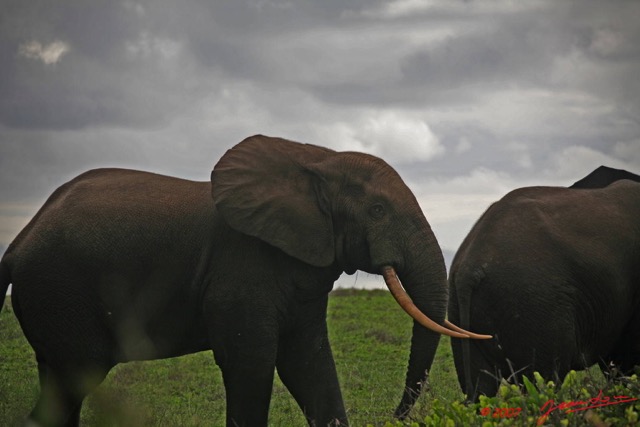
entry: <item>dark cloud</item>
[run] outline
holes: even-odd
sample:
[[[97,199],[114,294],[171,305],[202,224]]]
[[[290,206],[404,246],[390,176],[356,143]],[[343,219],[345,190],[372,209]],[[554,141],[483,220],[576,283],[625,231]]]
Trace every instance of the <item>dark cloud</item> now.
[[[150,127],[166,121],[178,110],[183,109],[186,99],[202,86],[188,83],[193,76],[188,73],[178,75],[183,66],[178,44],[168,40],[153,37],[145,39],[145,26],[133,7],[125,7],[123,3],[107,1],[91,2],[13,2],[7,8],[13,22],[24,23],[18,30],[14,24],[0,29],[0,57],[7,59],[0,71],[0,123],[10,128],[33,129],[79,129],[92,126]],[[46,45],[57,42],[67,45],[69,50],[52,64],[22,54],[25,44],[34,42]]]
[[[416,53],[404,60],[402,86],[419,87],[431,93],[455,90],[474,93],[478,90],[494,90],[516,86],[524,88],[542,84],[549,84],[548,78],[553,57],[563,53],[566,48],[548,43],[543,43],[532,35],[545,30],[540,28],[529,29],[518,26],[520,30],[502,27],[490,31],[485,34],[470,34],[453,37],[434,48]]]
[[[366,150],[386,158],[414,187],[446,234],[452,232],[456,238],[444,238],[445,246],[453,248],[464,223],[472,223],[485,205],[509,188],[539,182],[559,185],[576,180],[604,161],[640,172],[640,28],[637,24],[640,8],[638,1],[514,1],[384,0],[237,0],[45,1],[5,0],[0,7],[0,216],[7,202],[41,200],[58,185],[85,169],[103,166],[130,167],[204,180],[223,151],[250,134],[266,133],[342,149]]]

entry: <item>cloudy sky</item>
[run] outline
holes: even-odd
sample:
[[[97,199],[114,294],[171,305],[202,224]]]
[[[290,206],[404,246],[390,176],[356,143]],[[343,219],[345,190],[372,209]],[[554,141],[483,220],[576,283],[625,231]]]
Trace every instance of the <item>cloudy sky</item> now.
[[[474,0],[256,0],[42,1],[2,0],[0,4],[0,248],[9,243],[56,187],[88,168],[114,166],[140,169],[206,181],[213,166],[226,149],[250,135],[260,133],[346,150],[356,150],[378,155],[394,166],[417,196],[444,250],[454,252],[479,215],[493,202],[512,189],[529,185],[569,185],[602,164],[640,173],[640,1]]]

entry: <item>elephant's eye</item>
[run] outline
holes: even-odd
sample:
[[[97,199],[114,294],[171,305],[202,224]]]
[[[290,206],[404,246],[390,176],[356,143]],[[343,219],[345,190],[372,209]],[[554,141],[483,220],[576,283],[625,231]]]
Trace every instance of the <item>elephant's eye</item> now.
[[[385,214],[385,210],[382,204],[375,204],[369,209],[369,213],[374,219],[378,219],[382,218]]]

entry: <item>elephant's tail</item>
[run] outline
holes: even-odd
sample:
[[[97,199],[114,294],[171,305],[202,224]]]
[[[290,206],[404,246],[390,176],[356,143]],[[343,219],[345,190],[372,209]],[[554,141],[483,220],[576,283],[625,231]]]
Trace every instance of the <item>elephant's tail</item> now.
[[[471,296],[474,290],[478,288],[487,277],[486,265],[476,269],[470,274],[464,275],[457,285],[456,291],[458,298],[458,307],[460,318],[460,327],[467,330],[471,330]],[[486,345],[478,343],[477,340],[461,340],[462,356],[462,363],[464,375],[465,392],[469,401],[474,402],[478,400],[478,365],[482,363],[478,359],[482,355],[476,351],[474,355],[476,360],[472,361],[471,346]],[[475,365],[472,369],[472,363]]]
[[[461,340],[463,367],[465,382],[465,389],[468,400],[475,401],[475,393],[471,371],[471,357],[470,340],[466,339]],[[460,325],[462,329],[470,330],[470,304],[471,288],[458,290],[458,301],[460,320]]]
[[[0,301],[0,313],[4,304],[5,297],[9,286],[11,282],[11,277],[9,267],[4,256],[0,262],[0,296],[3,298]]]
[[[463,275],[460,279],[455,282],[460,320],[460,326],[464,329],[469,330],[472,328],[471,323],[471,299],[473,290],[477,288],[486,277],[485,267],[483,266],[473,271],[472,274]],[[472,352],[471,345],[477,345],[474,340],[466,339],[462,339],[461,344],[463,365],[464,383],[464,389],[468,400],[473,401],[477,401],[477,379],[474,378],[472,372]],[[479,363],[476,359],[475,363]]]

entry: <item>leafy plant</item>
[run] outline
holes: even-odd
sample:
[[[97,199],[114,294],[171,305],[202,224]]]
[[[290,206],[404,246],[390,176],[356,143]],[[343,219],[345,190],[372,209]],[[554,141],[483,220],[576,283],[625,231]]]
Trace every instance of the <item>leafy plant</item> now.
[[[589,425],[599,427],[608,426],[638,426],[640,409],[640,384],[637,373],[628,377],[611,374],[604,381],[588,371],[579,373],[571,370],[560,384],[546,380],[536,372],[531,379],[524,377],[522,385],[503,383],[495,397],[481,396],[478,403],[465,405],[457,401],[446,402],[438,399],[433,400],[429,414],[420,419],[407,422],[386,422],[385,427],[413,426],[418,427],[426,426],[451,427],[460,425],[484,427],[503,426],[581,426]]]

